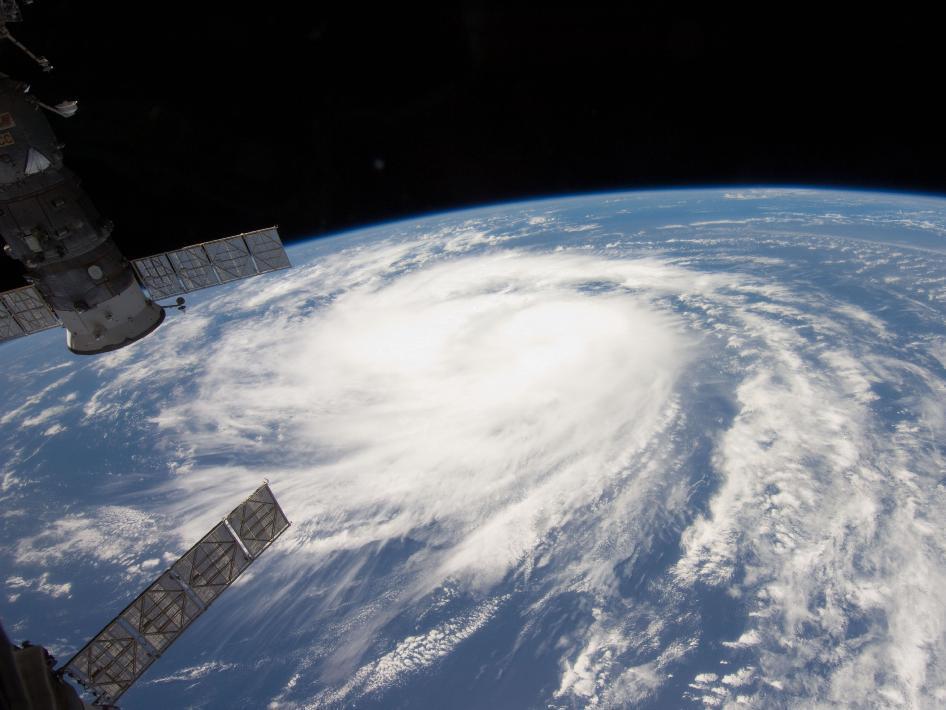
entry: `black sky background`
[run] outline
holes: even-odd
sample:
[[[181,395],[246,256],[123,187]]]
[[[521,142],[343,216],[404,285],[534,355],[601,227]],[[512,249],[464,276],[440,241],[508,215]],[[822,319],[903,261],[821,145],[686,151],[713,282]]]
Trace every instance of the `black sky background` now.
[[[473,1],[425,6],[300,3],[242,4],[40,0],[23,8],[26,22],[11,27],[17,37],[57,66],[45,75],[7,46],[0,48],[0,71],[32,81],[34,93],[50,102],[77,97],[81,109],[73,119],[50,118],[66,149],[66,158],[103,214],[116,222],[115,240],[130,258],[276,223],[287,242],[390,219],[491,202],[597,190],[716,184],[790,184],[864,187],[946,193],[946,138],[942,108],[944,48],[935,19],[889,8],[882,14],[831,15],[785,7],[775,13],[721,15],[715,6],[696,11],[673,5],[566,3],[528,7]],[[19,286],[16,266],[4,260],[1,287]]]

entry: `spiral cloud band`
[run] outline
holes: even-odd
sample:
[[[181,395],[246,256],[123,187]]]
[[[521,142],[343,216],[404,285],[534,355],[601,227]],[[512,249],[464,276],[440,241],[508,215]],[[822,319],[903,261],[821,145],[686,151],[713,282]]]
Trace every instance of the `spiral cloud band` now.
[[[90,397],[67,398],[84,375],[55,371],[37,400],[7,414],[3,426],[38,432],[58,421],[67,431],[119,426],[150,434],[148,460],[164,467],[125,464],[140,476],[137,489],[118,482],[118,507],[76,511],[14,547],[15,565],[60,564],[69,553],[121,568],[126,579],[145,579],[162,554],[176,553],[245,490],[267,476],[294,525],[273,551],[216,611],[218,624],[194,630],[194,666],[150,682],[154,694],[199,679],[266,689],[272,707],[334,707],[468,698],[471,705],[571,707],[883,704],[916,708],[946,702],[946,505],[943,486],[946,261],[936,239],[946,239],[946,207],[915,214],[845,193],[742,191],[726,193],[654,193],[504,207],[386,228],[296,249],[297,268],[263,284],[241,284],[166,324],[160,335],[87,366],[98,383]],[[118,520],[131,541],[122,553],[89,544],[100,520]],[[249,660],[232,649],[241,640],[266,652]]]

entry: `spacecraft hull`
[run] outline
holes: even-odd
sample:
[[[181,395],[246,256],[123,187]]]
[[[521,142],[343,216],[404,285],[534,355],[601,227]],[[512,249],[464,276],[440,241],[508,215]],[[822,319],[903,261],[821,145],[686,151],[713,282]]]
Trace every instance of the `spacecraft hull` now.
[[[109,351],[136,341],[155,330],[164,319],[164,310],[144,294],[131,267],[111,238],[111,223],[103,219],[81,187],[77,178],[63,166],[59,144],[37,101],[30,96],[25,85],[0,75],[0,232],[6,244],[4,252],[24,265],[26,279],[34,284],[67,330],[67,347],[77,354],[94,354]]]

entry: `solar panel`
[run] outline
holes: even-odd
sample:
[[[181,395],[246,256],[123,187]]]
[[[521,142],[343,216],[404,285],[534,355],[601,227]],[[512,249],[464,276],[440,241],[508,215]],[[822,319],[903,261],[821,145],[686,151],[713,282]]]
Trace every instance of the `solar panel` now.
[[[121,696],[150,665],[159,655],[140,640],[140,636],[127,627],[120,617],[114,620],[71,660],[64,671],[96,695],[97,700],[108,702]]]
[[[3,304],[2,299],[0,299],[0,342],[16,338],[26,334]]]
[[[241,235],[220,240],[205,243],[204,247],[222,283],[254,275],[258,272],[251,258],[247,247]]]
[[[135,260],[133,263],[141,281],[155,300],[182,293],[189,292],[279,269],[289,268],[291,265],[275,226],[256,231],[194,245],[186,248]]]
[[[5,292],[0,294],[0,341],[7,340],[59,326],[61,322],[37,290],[32,285]]]
[[[174,271],[178,274],[186,292],[217,285],[220,281],[203,246],[198,245],[168,253],[169,261]]]
[[[156,300],[185,292],[180,279],[172,267],[167,254],[165,253],[132,261],[141,281],[150,293],[152,298]]]
[[[113,704],[180,635],[290,524],[265,483],[214,527],[131,603],[64,666],[64,670],[96,696],[98,703]]]
[[[250,554],[255,557],[279,535],[289,524],[268,486],[262,486],[228,516],[227,522],[243,542]]]
[[[189,587],[205,605],[210,604],[245,568],[252,561],[252,557],[246,556],[231,529],[222,521],[216,526],[177,562],[172,567],[171,571]]]
[[[290,262],[275,228],[269,228],[243,235],[246,243],[260,273],[291,267]]]

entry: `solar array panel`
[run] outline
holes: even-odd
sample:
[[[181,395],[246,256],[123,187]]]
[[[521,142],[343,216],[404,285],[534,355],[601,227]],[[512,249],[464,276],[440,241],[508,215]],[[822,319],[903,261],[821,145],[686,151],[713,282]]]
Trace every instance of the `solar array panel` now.
[[[155,581],[72,658],[63,670],[96,696],[96,704],[113,704],[213,601],[288,527],[289,523],[268,485],[264,484],[214,527]]]
[[[208,256],[201,245],[172,252],[168,254],[170,264],[179,277],[185,291],[191,291],[220,284],[220,280],[215,272]]]
[[[289,523],[267,485],[256,491],[245,501],[231,512],[227,519],[230,528],[235,531],[253,557],[257,556]]]
[[[12,315],[6,308],[1,298],[0,300],[0,342],[16,338],[26,334],[22,328]]]
[[[0,342],[59,326],[61,322],[37,290],[32,285],[0,293]]]
[[[291,266],[278,234],[275,229],[268,229],[245,235],[245,241],[255,261],[260,272],[265,272],[287,268]]]
[[[249,250],[242,237],[232,237],[204,244],[205,249],[221,281],[225,282],[250,276],[259,273],[249,254]]]
[[[137,260],[133,263],[141,281],[147,288],[153,299],[159,299],[184,292],[181,280],[171,265],[168,255],[165,253]]]
[[[275,226],[248,233],[202,243],[181,249],[132,261],[141,282],[148,290],[152,298],[157,299],[197,290],[274,270],[289,268],[291,265]]]

